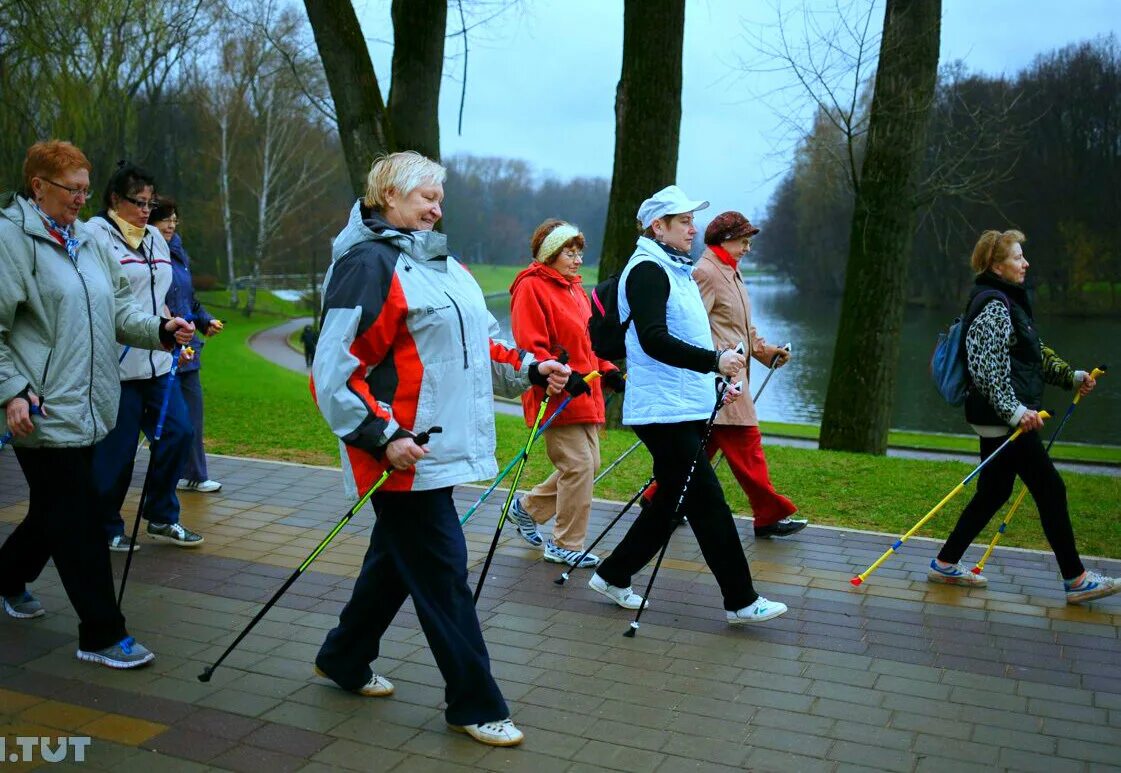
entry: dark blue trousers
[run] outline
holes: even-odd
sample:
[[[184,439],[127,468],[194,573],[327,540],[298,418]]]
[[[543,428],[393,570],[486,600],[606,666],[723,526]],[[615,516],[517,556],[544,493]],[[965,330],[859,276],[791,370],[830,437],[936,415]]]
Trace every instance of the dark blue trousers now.
[[[181,477],[191,481],[205,481],[209,479],[203,442],[204,436],[204,415],[203,396],[200,378],[200,370],[196,369],[179,373],[177,377],[190,419],[194,434],[187,460]]]
[[[377,516],[368,550],[351,598],[342,612],[337,626],[330,631],[316,658],[316,665],[344,689],[359,689],[372,677],[371,663],[379,655],[380,639],[407,598],[412,597],[419,621],[446,684],[446,720],[454,725],[476,724],[508,718],[511,714],[490,672],[490,663],[467,579],[467,549],[449,487],[430,491],[378,493],[372,499]]]
[[[101,519],[109,538],[123,534],[124,528],[121,509],[131,481],[139,434],[142,430],[151,443],[149,479],[144,515],[147,520],[161,524],[179,522],[180,507],[175,490],[189,453],[193,435],[189,415],[177,382],[173,386],[161,440],[152,441],[169,379],[166,374],[157,378],[121,382],[121,395],[116,425],[104,439],[94,446],[93,473],[98,492]]]

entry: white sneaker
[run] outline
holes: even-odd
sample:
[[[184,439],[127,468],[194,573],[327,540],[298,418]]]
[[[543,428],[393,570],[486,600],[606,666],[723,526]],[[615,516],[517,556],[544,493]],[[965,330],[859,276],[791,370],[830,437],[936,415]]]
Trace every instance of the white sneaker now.
[[[928,573],[928,580],[932,582],[955,585],[978,587],[985,587],[988,583],[987,578],[980,574],[975,574],[965,568],[959,563],[944,567],[940,565],[937,559],[932,559]]]
[[[1112,595],[1121,591],[1121,579],[1105,576],[1093,571],[1088,570],[1083,573],[1082,577],[1074,581],[1064,581],[1066,599],[1068,604],[1076,604]]]
[[[789,608],[784,603],[770,601],[760,595],[753,604],[736,611],[726,611],[727,622],[731,625],[736,625],[760,623],[773,619],[787,612]]]
[[[219,482],[214,480],[196,481],[184,479],[180,479],[176,487],[179,490],[185,490],[197,491],[203,493],[210,493],[220,490],[223,485]]]
[[[632,587],[620,588],[609,584],[596,573],[591,578],[588,584],[591,589],[610,599],[622,608],[636,610],[642,607],[648,608],[649,604],[639,595],[633,592]]]
[[[519,745],[524,739],[524,734],[516,728],[510,718],[479,724],[472,724],[461,726],[448,724],[453,731],[467,734],[481,743],[493,746],[504,747]]]
[[[395,690],[394,685],[386,678],[376,674],[373,674],[367,683],[353,692],[366,697],[384,697],[392,695]],[[316,665],[313,672],[319,677],[330,680],[329,676]]]
[[[597,566],[600,562],[599,557],[591,553],[584,555],[584,551],[567,549],[557,545],[550,539],[545,546],[543,555],[546,562],[566,564],[571,567],[578,568],[591,568]],[[576,565],[579,560],[579,566]]]

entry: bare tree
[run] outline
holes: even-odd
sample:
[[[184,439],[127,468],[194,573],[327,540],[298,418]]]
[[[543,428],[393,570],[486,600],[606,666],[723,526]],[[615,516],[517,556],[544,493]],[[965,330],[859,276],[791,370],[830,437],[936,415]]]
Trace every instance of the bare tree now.
[[[387,112],[362,30],[351,0],[305,0],[305,5],[326,75],[335,109],[337,124],[351,182],[357,196],[364,192],[366,176],[374,157],[391,149],[393,145]],[[441,58],[437,63],[437,70],[443,65]]]
[[[256,205],[256,232],[251,259],[251,281],[247,292],[246,315],[251,314],[255,306],[257,285],[275,232],[283,221],[298,211],[310,191],[315,189],[333,170],[320,157],[306,152],[301,124],[290,120],[290,116],[302,108],[310,109],[305,97],[303,70],[314,65],[305,59],[292,66],[291,53],[298,47],[285,44],[299,34],[299,20],[294,13],[282,11],[274,15],[275,7],[270,3],[260,7],[259,21],[249,29],[268,30],[269,34],[252,41],[252,48],[259,48],[262,54],[253,62],[257,71],[247,82],[246,96],[256,152],[253,176],[244,181]]]
[[[614,166],[599,274],[602,279],[620,269],[633,251],[636,237],[635,214],[641,202],[659,189],[675,182],[679,145],[681,114],[682,57],[685,15],[685,0],[626,0],[624,8],[624,30],[622,70],[615,101],[616,127]]]
[[[864,159],[855,201],[842,310],[822,422],[820,444],[822,448],[883,454],[886,450],[898,360],[900,329],[905,302],[906,273],[915,219],[916,180],[921,163],[937,75],[941,14],[941,0],[887,0]]]
[[[433,159],[440,159],[440,141],[438,116],[440,89],[442,80],[442,66],[432,67],[433,63],[443,63],[447,20],[447,0],[392,0],[392,15],[394,38],[391,86],[388,101],[388,119],[399,148],[407,147]]]

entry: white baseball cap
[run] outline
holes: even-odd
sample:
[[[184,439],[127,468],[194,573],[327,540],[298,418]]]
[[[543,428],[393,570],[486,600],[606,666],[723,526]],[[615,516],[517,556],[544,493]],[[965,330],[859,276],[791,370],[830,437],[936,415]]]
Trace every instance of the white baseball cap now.
[[[644,229],[649,228],[654,220],[670,215],[682,214],[704,209],[709,206],[709,201],[697,201],[689,199],[683,191],[676,185],[669,185],[647,199],[640,205],[637,216]]]

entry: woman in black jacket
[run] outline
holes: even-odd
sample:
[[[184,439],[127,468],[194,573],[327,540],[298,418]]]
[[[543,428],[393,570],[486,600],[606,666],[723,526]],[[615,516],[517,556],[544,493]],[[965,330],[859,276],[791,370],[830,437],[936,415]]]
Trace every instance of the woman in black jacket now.
[[[1045,383],[1088,394],[1096,384],[1086,371],[1075,371],[1040,340],[1035,326],[1030,298],[1023,285],[1029,265],[1020,246],[1026,237],[1020,231],[984,231],[974,249],[970,263],[977,275],[967,309],[965,346],[971,385],[965,405],[966,419],[980,437],[980,458],[988,458],[1017,427],[1025,432],[979,473],[977,491],[964,509],[950,537],[930,565],[929,581],[958,585],[985,586],[988,580],[963,568],[959,562],[966,549],[1009,498],[1017,475],[1023,480],[1039,509],[1042,528],[1058,561],[1068,603],[1079,603],[1121,592],[1121,581],[1085,569],[1077,552],[1062,479],[1047,454],[1038,430],[1044,425],[1039,415]]]

